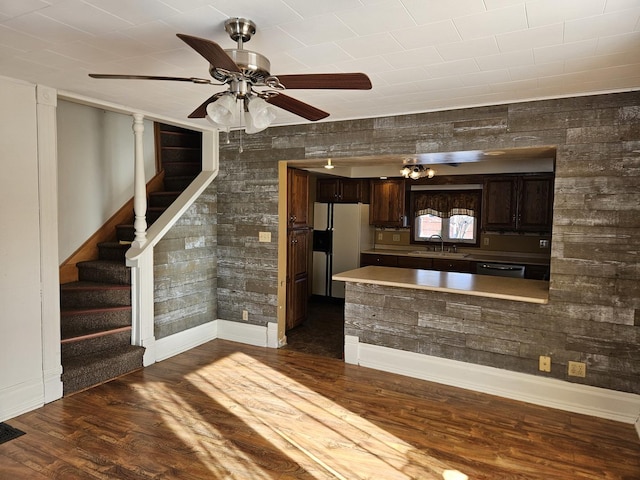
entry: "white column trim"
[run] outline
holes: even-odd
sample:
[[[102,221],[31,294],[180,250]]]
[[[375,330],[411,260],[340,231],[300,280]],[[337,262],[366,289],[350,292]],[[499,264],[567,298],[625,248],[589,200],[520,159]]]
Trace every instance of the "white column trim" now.
[[[57,107],[57,90],[37,84],[36,93],[38,171],[39,183],[40,245],[42,361],[44,402],[48,403],[62,397],[63,391],[61,376],[62,372],[61,357],[59,273],[58,249],[57,138],[56,111]]]
[[[135,236],[133,244],[141,248],[146,242],[146,232],[147,228],[146,215],[147,208],[145,175],[144,168],[144,150],[143,146],[144,120],[144,115],[137,113],[133,113],[133,119],[134,145],[135,149],[134,154],[134,211],[135,217],[134,222]]]

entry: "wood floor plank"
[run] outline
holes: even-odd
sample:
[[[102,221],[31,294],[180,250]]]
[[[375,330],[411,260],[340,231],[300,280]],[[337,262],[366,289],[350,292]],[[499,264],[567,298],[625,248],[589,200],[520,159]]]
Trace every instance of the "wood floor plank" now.
[[[537,480],[541,479],[640,480],[640,442],[632,425],[569,413],[350,365],[338,360],[289,351],[259,348],[218,340],[89,390],[64,398],[10,421],[27,434],[0,446],[0,478],[129,479],[236,479],[240,480],[407,479]]]

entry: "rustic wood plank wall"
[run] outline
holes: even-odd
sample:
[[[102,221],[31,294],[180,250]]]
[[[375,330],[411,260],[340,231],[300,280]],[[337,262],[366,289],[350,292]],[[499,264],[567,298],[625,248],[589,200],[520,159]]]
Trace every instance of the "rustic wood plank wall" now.
[[[271,128],[254,136],[232,132],[229,144],[221,141],[221,174],[216,181],[218,197],[218,316],[226,320],[241,321],[241,310],[250,311],[249,323],[262,324],[277,321],[277,161],[317,157],[412,153],[552,145],[557,147],[557,154],[551,272],[550,304],[542,306],[442,294],[417,294],[424,310],[412,311],[407,293],[385,288],[376,299],[353,287],[348,296],[347,333],[377,344],[537,375],[537,356],[543,354],[553,355],[554,363],[572,360],[587,362],[587,378],[569,380],[606,388],[640,393],[640,193],[640,129],[640,91],[436,112],[383,118]],[[257,243],[258,231],[271,231],[273,243]],[[554,369],[553,375],[567,380],[563,369]],[[241,134],[244,152],[238,151]]]
[[[214,183],[208,187],[199,198],[186,212],[154,249],[154,333],[156,340],[217,319],[217,219],[216,215],[217,205],[216,187]]]

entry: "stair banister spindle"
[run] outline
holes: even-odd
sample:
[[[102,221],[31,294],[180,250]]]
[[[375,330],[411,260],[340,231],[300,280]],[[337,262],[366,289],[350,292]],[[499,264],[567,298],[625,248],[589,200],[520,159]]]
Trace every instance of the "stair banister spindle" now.
[[[146,215],[147,205],[144,166],[143,135],[144,130],[143,115],[136,112],[133,116],[133,128],[135,140],[135,155],[134,160],[135,164],[134,175],[134,216],[135,214],[134,225],[135,233],[133,245],[140,247],[146,243],[146,232],[147,228]]]

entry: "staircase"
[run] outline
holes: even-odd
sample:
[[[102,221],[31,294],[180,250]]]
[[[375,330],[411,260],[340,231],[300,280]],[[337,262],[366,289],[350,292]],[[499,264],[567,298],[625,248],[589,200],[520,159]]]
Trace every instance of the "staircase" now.
[[[105,382],[143,367],[144,347],[131,345],[132,315],[130,270],[125,263],[125,254],[134,236],[133,224],[117,225],[113,241],[98,244],[98,259],[78,262],[78,281],[61,285],[60,295],[61,305],[61,342],[63,395],[68,395]],[[163,190],[148,194],[147,224],[151,225],[182,192],[201,171],[201,133],[156,123],[156,154],[164,171]]]

